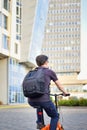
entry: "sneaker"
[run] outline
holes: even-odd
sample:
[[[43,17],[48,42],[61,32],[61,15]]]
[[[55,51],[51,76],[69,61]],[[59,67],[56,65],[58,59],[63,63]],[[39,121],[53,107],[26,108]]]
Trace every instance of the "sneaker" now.
[[[38,123],[37,125],[37,129],[41,129],[41,128],[45,127],[45,125],[41,123]]]

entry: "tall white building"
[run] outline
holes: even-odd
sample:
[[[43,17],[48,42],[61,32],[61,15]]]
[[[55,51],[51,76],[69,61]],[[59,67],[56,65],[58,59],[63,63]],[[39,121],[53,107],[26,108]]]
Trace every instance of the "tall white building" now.
[[[35,59],[36,55],[40,54],[41,50],[41,48],[43,33],[46,17],[47,7],[49,6],[45,6],[48,2],[45,0],[0,0],[0,102],[1,100],[4,104],[17,103],[21,103],[26,102],[26,100],[23,95],[22,88],[21,83],[22,85],[22,81],[25,75],[28,70],[35,66]],[[43,11],[44,5],[46,10],[44,10]]]
[[[84,84],[87,84],[87,73],[86,69],[87,63],[86,57],[87,53],[87,18],[86,11],[87,1],[85,0],[49,0],[49,8],[47,20],[45,28],[45,32],[42,49],[42,53],[47,54],[49,57],[49,63],[51,68],[56,71],[56,72],[60,78],[60,79],[65,87],[66,85],[67,90],[74,91],[84,91],[80,89],[82,89]]]
[[[19,78],[19,75],[21,79],[25,73],[25,72],[26,71],[22,72],[19,70],[23,67],[24,71],[25,69],[21,64],[19,68],[20,53],[21,37],[21,13],[22,5],[21,0],[0,0],[0,102],[1,100],[4,104],[16,102],[24,102],[24,98],[22,96],[22,88],[21,90],[20,88],[20,84],[21,82]],[[20,89],[20,91],[18,90]]]
[[[43,49],[42,47],[43,53],[46,53],[51,57],[50,62],[52,66],[53,69],[57,72],[62,74],[63,73],[79,73],[80,71],[80,39],[81,21],[80,17],[81,9],[81,5],[80,0],[60,0],[50,0],[49,7],[48,16],[46,25],[45,34],[43,45]]]

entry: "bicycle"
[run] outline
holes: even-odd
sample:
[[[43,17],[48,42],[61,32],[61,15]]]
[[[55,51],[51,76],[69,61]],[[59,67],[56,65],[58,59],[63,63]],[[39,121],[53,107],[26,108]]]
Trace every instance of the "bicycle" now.
[[[50,94],[50,95],[55,97],[55,103],[56,109],[59,115],[60,118],[60,114],[58,110],[58,98],[57,97],[61,95],[62,96],[70,96],[70,94],[63,95],[63,93],[59,93],[61,94]],[[63,126],[60,122],[59,120],[57,126],[56,130],[64,130]],[[45,127],[45,125],[41,128],[38,130],[50,130],[50,124],[46,125]],[[43,112],[40,111],[38,114],[40,114],[40,115],[42,119],[42,123],[44,124]]]

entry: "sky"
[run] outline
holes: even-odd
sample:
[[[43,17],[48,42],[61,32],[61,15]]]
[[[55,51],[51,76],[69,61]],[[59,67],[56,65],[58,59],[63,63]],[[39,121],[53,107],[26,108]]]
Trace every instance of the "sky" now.
[[[42,41],[42,40],[44,36],[44,32],[47,16],[48,10],[49,0],[37,0],[36,14],[35,19],[33,31],[32,35],[33,33],[31,43],[30,53],[29,60],[34,63],[35,61],[35,57],[39,54],[41,53]]]

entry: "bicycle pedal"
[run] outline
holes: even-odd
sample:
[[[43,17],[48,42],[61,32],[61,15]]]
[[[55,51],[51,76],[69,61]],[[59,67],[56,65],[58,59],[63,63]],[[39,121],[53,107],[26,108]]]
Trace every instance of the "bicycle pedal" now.
[[[43,129],[41,128],[45,127],[45,125],[41,123],[37,124],[37,129]]]

